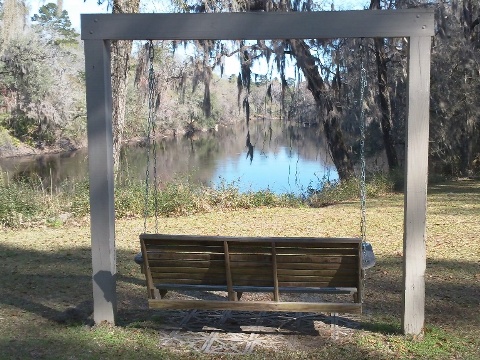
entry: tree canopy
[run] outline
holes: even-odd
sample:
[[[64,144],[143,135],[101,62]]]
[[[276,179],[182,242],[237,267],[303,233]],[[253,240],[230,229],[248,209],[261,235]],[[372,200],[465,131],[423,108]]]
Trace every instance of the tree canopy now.
[[[31,21],[37,26],[41,28],[43,33],[49,36],[56,35],[56,39],[53,41],[59,42],[72,43],[76,43],[79,35],[72,26],[67,10],[60,10],[56,4],[52,3],[48,3],[48,4],[41,6],[37,14],[35,14],[31,17]]]
[[[354,176],[355,163],[358,159],[359,110],[363,108],[367,118],[367,154],[376,158],[383,155],[390,171],[403,166],[407,73],[406,54],[409,45],[407,39],[272,39],[268,41],[191,41],[187,47],[193,48],[188,57],[181,59],[176,55],[184,44],[176,43],[158,43],[159,93],[161,97],[158,108],[160,127],[172,134],[195,128],[207,128],[227,118],[236,118],[241,111],[247,124],[256,115],[265,114],[300,123],[316,123],[327,138],[329,151],[342,178]],[[0,127],[21,140],[40,145],[65,136],[81,138],[85,128],[83,70],[83,56],[79,37],[61,3],[44,3],[31,17],[23,0],[6,0],[1,4],[0,81]],[[463,0],[433,3],[421,0],[409,1],[404,0],[390,1],[371,0],[364,5],[369,9],[395,9],[417,7],[434,7],[436,35],[433,41],[431,83],[430,168],[432,172],[457,176],[468,176],[480,172],[479,90],[480,86],[479,44],[480,7],[477,1]],[[118,149],[126,137],[142,134],[142,87],[134,73],[137,62],[142,61],[141,46],[131,46],[126,43],[113,46],[114,100],[119,102],[114,112]],[[311,0],[170,0],[168,11],[184,13],[247,11],[332,11],[330,3]],[[154,8],[159,2],[112,1],[108,2],[113,12],[134,12]],[[360,49],[363,45],[368,86],[364,103],[359,105]],[[217,79],[225,72],[227,60],[236,58],[237,72],[228,74],[224,84]],[[224,100],[218,91],[228,86],[228,100]],[[235,90],[234,101],[230,97]],[[248,126],[245,136],[248,141]]]

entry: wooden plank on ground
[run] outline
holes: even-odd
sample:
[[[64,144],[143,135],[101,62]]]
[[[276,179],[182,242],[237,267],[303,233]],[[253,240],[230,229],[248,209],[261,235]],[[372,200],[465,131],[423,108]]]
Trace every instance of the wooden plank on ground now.
[[[188,309],[211,310],[226,310],[249,311],[269,311],[292,312],[328,312],[351,313],[361,313],[362,309],[361,304],[355,303],[327,303],[323,302],[315,303],[302,302],[304,303],[292,302],[260,301],[229,301],[183,300],[176,299],[174,300],[158,300],[150,299],[148,302],[150,308],[161,309],[174,309],[179,310]]]

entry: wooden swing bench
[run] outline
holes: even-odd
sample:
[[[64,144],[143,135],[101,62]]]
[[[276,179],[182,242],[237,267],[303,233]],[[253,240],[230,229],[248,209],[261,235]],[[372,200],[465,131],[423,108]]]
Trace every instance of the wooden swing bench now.
[[[350,313],[362,313],[362,243],[360,238],[241,237],[143,234],[140,237],[142,256],[142,270],[146,277],[149,307],[160,309],[187,309],[220,310],[309,312]],[[338,302],[280,302],[280,295],[286,293],[318,293],[342,295],[353,295]],[[228,295],[228,300],[166,299],[165,296],[169,290],[225,291]],[[243,292],[265,292],[273,294],[273,301],[240,301]]]

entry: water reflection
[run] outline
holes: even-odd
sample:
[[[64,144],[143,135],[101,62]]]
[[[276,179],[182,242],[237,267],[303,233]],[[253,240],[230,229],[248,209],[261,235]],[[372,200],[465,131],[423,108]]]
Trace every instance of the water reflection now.
[[[197,134],[189,138],[182,137],[159,140],[157,144],[156,171],[159,183],[189,176],[192,181],[212,186],[219,186],[232,183],[243,191],[268,189],[277,193],[293,192],[298,193],[303,192],[310,185],[317,186],[319,180],[327,177],[331,180],[339,178],[330,160],[325,143],[317,128],[305,128],[293,123],[287,123],[280,120],[252,119],[248,127],[244,124],[233,127],[220,127],[217,132]],[[27,180],[36,182],[55,190],[68,179],[71,183],[85,179],[88,175],[87,150],[81,150],[74,153],[36,157],[0,159],[0,166],[9,181]],[[127,147],[122,150],[121,163],[121,173],[117,181],[145,180],[147,163],[147,151],[145,147]],[[151,160],[148,173],[153,174],[155,162]]]
[[[72,185],[77,181],[85,179],[88,174],[88,165],[87,150],[78,151],[59,154],[36,156],[30,156],[0,159],[0,171],[3,175],[5,182],[27,182],[45,190],[54,191],[58,190],[59,186],[67,186]]]

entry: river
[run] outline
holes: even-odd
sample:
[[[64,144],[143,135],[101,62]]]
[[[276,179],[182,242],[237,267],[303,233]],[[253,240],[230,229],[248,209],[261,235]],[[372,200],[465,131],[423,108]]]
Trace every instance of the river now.
[[[219,127],[218,131],[195,134],[192,138],[180,137],[157,140],[156,163],[150,152],[149,174],[154,174],[155,163],[158,182],[172,181],[179,178],[186,179],[214,187],[232,185],[239,188],[242,192],[268,189],[276,193],[305,193],[309,186],[317,188],[323,180],[337,180],[338,176],[328,154],[324,139],[317,127],[304,127],[292,122],[285,122],[281,120],[259,119],[251,120],[249,126],[243,124],[232,127]],[[0,168],[8,182],[28,180],[54,191],[66,183],[73,183],[86,179],[88,175],[88,155],[86,149],[73,152],[61,154],[0,159]],[[123,149],[121,157],[121,171],[117,181],[145,180],[147,165],[147,148],[139,146],[130,146]]]

